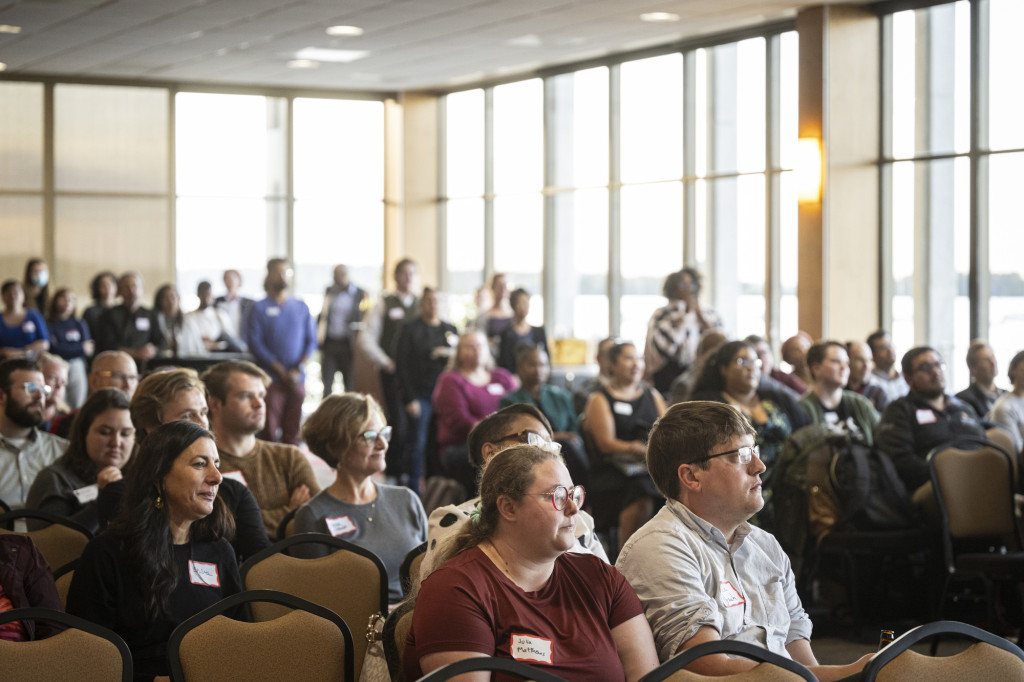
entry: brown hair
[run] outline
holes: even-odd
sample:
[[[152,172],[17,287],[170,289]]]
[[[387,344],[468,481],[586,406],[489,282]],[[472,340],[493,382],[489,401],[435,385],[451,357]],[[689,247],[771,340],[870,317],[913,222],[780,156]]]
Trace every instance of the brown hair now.
[[[172,401],[179,392],[190,390],[198,390],[205,396],[205,387],[195,370],[188,368],[176,368],[170,370],[158,371],[145,377],[139,384],[131,400],[131,419],[137,431],[137,442],[141,443],[147,433],[147,429],[163,424],[163,408],[165,404]]]
[[[728,404],[709,401],[692,401],[673,405],[654,425],[649,436],[646,458],[648,470],[655,485],[666,498],[677,499],[679,494],[678,468],[683,464],[694,464],[705,469],[709,466],[707,461],[699,461],[719,446],[733,438],[745,435],[757,435],[747,419],[736,409]]]
[[[371,414],[375,412],[384,419],[383,411],[378,403],[369,395],[352,392],[341,394],[332,394],[324,398],[318,407],[307,419],[302,428],[302,437],[312,452],[323,459],[330,467],[336,467],[339,462],[338,458],[350,449],[370,419]]]
[[[209,395],[216,398],[222,402],[226,401],[228,392],[228,382],[232,373],[239,372],[260,379],[266,389],[270,384],[272,380],[265,371],[250,361],[240,360],[226,360],[215,364],[202,373],[201,379],[205,385]]]

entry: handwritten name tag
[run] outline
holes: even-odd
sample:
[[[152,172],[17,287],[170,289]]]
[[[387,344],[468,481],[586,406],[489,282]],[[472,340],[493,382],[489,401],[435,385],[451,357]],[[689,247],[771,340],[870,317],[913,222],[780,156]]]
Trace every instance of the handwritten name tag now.
[[[75,343],[81,341],[81,333],[76,329],[71,329],[66,332],[65,338],[67,342],[71,343]]]
[[[500,396],[505,394],[505,388],[501,384],[493,383],[487,386],[487,390],[491,395]]]
[[[190,580],[193,584],[214,587],[220,587],[219,572],[216,564],[191,560],[188,563]]]
[[[745,603],[745,599],[731,583],[730,581],[721,581],[720,586],[720,597],[723,604],[727,609],[735,606],[741,605]]]
[[[928,409],[916,409],[916,417],[917,423],[921,425],[935,423],[936,421],[936,417],[933,411]]]
[[[551,640],[536,636],[512,633],[511,637],[510,652],[513,659],[526,662],[552,665],[553,651],[553,644]]]
[[[22,328],[25,333],[30,334],[34,333],[36,330],[36,326],[33,321],[28,320],[23,323]]]
[[[388,310],[388,315],[391,320],[399,320],[405,318],[405,312],[404,308],[398,307],[393,307]]]
[[[275,317],[280,315],[281,309],[278,307],[269,307],[265,310],[268,317]]]
[[[150,319],[146,317],[135,318],[135,328],[139,331],[144,332],[149,331],[151,326]]]
[[[329,534],[335,537],[356,531],[357,527],[348,515],[339,517],[325,519]]]

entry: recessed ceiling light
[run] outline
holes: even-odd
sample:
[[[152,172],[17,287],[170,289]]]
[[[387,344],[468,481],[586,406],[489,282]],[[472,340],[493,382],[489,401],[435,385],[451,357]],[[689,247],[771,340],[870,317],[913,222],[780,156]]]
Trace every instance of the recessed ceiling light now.
[[[666,12],[652,12],[646,13],[640,15],[641,20],[647,22],[676,22],[680,20],[680,16],[678,14]]]
[[[348,63],[361,59],[370,53],[364,50],[353,50],[331,49],[309,47],[298,51],[294,56],[300,60],[315,60],[321,62]]]
[[[365,29],[355,26],[337,25],[326,28],[326,34],[333,36],[351,36],[351,37],[363,35]]]
[[[295,59],[287,62],[287,67],[294,69],[315,69],[319,67],[319,62],[308,59]]]
[[[4,24],[0,24],[0,33],[14,34],[18,34],[22,31],[22,27]]]

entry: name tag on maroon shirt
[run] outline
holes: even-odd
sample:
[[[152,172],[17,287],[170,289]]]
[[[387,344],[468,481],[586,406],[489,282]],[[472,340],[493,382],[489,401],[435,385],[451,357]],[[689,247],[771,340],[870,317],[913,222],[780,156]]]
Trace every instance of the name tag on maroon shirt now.
[[[513,659],[530,663],[541,663],[549,665],[553,665],[553,644],[552,640],[532,635],[520,634],[511,634],[510,653]]]

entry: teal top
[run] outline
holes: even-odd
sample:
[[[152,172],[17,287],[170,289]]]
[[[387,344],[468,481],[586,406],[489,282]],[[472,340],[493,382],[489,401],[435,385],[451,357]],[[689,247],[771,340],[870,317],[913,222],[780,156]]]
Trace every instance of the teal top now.
[[[578,418],[574,409],[572,395],[567,390],[547,384],[541,384],[539,400],[534,400],[528,391],[522,388],[507,394],[501,398],[499,406],[503,408],[512,404],[523,403],[534,405],[546,416],[555,432],[578,432]]]

